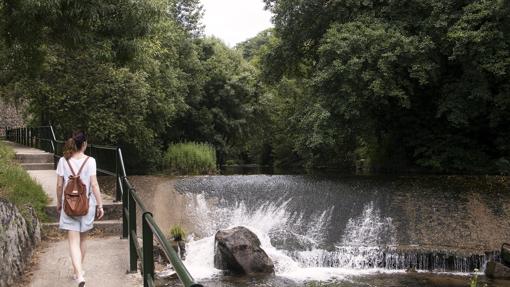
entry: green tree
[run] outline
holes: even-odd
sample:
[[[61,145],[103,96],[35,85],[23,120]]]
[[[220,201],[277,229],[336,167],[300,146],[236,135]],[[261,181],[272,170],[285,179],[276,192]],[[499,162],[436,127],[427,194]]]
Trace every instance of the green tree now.
[[[509,69],[509,1],[374,1],[336,1],[266,0],[267,7],[274,13],[275,32],[272,47],[263,55],[263,74],[267,84],[278,85],[278,80],[298,79],[306,93],[305,106],[300,105],[294,110],[299,129],[293,131],[309,141],[297,141],[293,149],[302,158],[315,159],[307,162],[315,167],[328,162],[320,158],[327,154],[331,158],[347,160],[343,155],[351,153],[350,159],[370,158],[374,164],[386,168],[396,166],[400,168],[418,166],[442,172],[495,172],[508,170],[508,151]]]
[[[158,165],[161,151],[160,134],[168,128],[177,112],[185,107],[183,100],[187,87],[182,83],[186,75],[182,68],[181,54],[186,53],[189,38],[187,29],[169,11],[173,2],[151,0],[141,1],[110,0],[86,2],[76,1],[4,1],[1,7],[2,19],[1,25],[2,31],[1,46],[4,53],[1,58],[6,69],[1,78],[2,95],[17,97],[28,103],[35,124],[53,122],[64,137],[72,129],[79,127],[88,130],[94,142],[118,144],[128,152],[128,165],[132,168],[150,168]]]
[[[264,47],[268,45],[271,40],[273,40],[272,34],[274,29],[266,29],[258,34],[254,37],[247,40],[236,45],[235,49],[241,53],[244,59],[250,62],[255,59],[260,58],[259,54],[263,53]]]
[[[242,58],[239,53],[229,48],[219,40],[212,38],[207,38],[196,41],[196,55],[199,61],[196,66],[192,81],[195,85],[191,87],[185,101],[188,107],[186,111],[176,120],[175,124],[168,132],[170,141],[179,141],[186,140],[191,141],[208,142],[214,145],[218,153],[218,161],[223,164],[228,159],[239,159],[244,151],[244,145],[246,138],[252,134],[248,124],[256,114],[259,90],[256,70]]]
[[[170,0],[173,2],[170,6],[170,10],[173,14],[174,19],[176,19],[186,31],[190,33],[194,36],[198,36],[202,35],[204,26],[201,22],[203,15],[203,7],[201,4],[200,0]]]

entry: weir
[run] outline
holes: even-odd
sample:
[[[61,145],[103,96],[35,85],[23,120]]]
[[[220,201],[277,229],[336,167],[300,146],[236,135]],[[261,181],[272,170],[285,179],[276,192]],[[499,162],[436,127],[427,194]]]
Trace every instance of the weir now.
[[[509,214],[510,200],[505,191],[507,183],[500,177],[445,177],[439,176],[417,177],[354,177],[263,175],[242,176],[215,176],[184,178],[174,181],[168,180],[167,186],[175,185],[175,190],[184,198],[190,226],[196,237],[188,246],[189,252],[185,264],[200,277],[208,278],[217,276],[218,271],[213,268],[213,262],[202,258],[212,258],[214,250],[213,235],[217,230],[239,225],[245,226],[255,232],[261,240],[263,247],[275,262],[277,276],[298,280],[305,274],[310,274],[306,279],[335,277],[344,274],[363,274],[367,272],[389,272],[424,271],[438,273],[446,272],[469,275],[476,269],[482,270],[488,260],[499,256],[499,245],[510,233]]]

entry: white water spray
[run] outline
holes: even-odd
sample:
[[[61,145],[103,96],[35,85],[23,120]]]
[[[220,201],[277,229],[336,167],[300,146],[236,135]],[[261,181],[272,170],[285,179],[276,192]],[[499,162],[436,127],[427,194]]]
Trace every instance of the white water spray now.
[[[369,263],[380,259],[382,252],[378,246],[389,233],[393,244],[395,231],[390,218],[381,218],[380,214],[371,203],[365,206],[361,215],[357,218],[349,220],[346,228],[346,232],[336,250],[325,250],[320,247],[326,239],[327,229],[330,225],[334,206],[324,210],[318,210],[305,218],[305,213],[297,211],[290,212],[288,206],[291,200],[278,200],[274,202],[268,202],[255,209],[249,209],[244,202],[239,202],[229,207],[219,207],[215,204],[208,202],[203,194],[190,195],[190,210],[193,210],[194,221],[201,233],[202,239],[191,240],[188,245],[188,254],[185,263],[196,278],[211,278],[221,273],[214,266],[213,262],[214,252],[214,234],[220,229],[230,228],[236,226],[245,226],[255,233],[259,237],[262,247],[274,262],[276,275],[295,280],[327,280],[333,278],[341,279],[347,275],[364,274],[381,271],[376,264]],[[274,242],[278,245],[292,244],[300,248],[294,251],[275,247]]]

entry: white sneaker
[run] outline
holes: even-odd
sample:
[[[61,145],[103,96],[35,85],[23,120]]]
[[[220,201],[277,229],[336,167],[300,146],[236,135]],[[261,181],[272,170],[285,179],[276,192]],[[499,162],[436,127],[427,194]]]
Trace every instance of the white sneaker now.
[[[74,280],[76,281],[78,278],[79,277],[75,274],[74,273],[72,277],[73,279]],[[81,276],[84,277],[85,275],[85,271],[82,271],[82,272]]]
[[[78,287],[84,287],[85,285],[85,278],[84,280],[83,276],[81,276],[75,280],[76,282],[77,284],[78,282]]]

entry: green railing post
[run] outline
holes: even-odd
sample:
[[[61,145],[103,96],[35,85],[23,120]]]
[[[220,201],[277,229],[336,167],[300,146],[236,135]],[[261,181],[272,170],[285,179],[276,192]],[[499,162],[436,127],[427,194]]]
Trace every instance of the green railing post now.
[[[128,204],[129,218],[128,222],[129,228],[129,236],[130,258],[130,272],[136,272],[137,268],[137,252],[136,245],[135,241],[137,240],[136,227],[137,229],[136,222],[136,203],[134,199],[132,194],[133,190],[130,188],[126,191],[128,194]]]
[[[143,253],[143,269],[144,287],[152,286],[151,282],[154,277],[154,264],[153,241],[153,234],[151,229],[147,221],[147,216],[152,216],[151,212],[145,212],[142,216],[142,235],[143,247],[142,245]]]
[[[116,149],[115,158],[115,172],[117,179],[120,179],[119,178],[119,155],[118,148]],[[121,192],[119,182],[119,180],[118,180],[116,182],[116,197],[115,201],[117,202],[121,201]]]
[[[117,146],[116,153],[118,167],[117,172],[119,177],[118,182],[122,194],[123,214],[123,238],[127,238],[129,234],[128,233],[128,219],[127,217],[129,213],[125,211],[128,210],[128,194],[130,187],[127,186],[127,183],[125,186],[125,179],[127,182],[126,174],[124,166],[123,158],[121,149]]]
[[[194,279],[184,265],[179,256],[166,238],[164,234],[156,223],[152,216],[146,218],[154,234],[158,240],[162,247],[164,252],[174,268],[180,280],[185,287],[202,287],[202,285],[194,282]]]
[[[54,168],[56,170],[58,165],[59,157],[57,155],[58,151],[57,150],[57,142],[53,140],[51,140],[50,143],[51,143],[53,156]]]
[[[117,181],[120,181],[120,186],[122,193],[122,238],[128,238],[129,236],[128,216],[129,212],[125,212],[128,210],[128,190],[127,188],[123,188],[124,186],[123,178],[119,177]]]
[[[39,148],[38,140],[39,136],[38,130],[39,132],[39,127],[36,127],[34,130],[34,146],[35,148]]]
[[[41,129],[39,126],[38,131],[38,148],[41,149],[42,149],[42,142],[41,138],[42,139]]]

